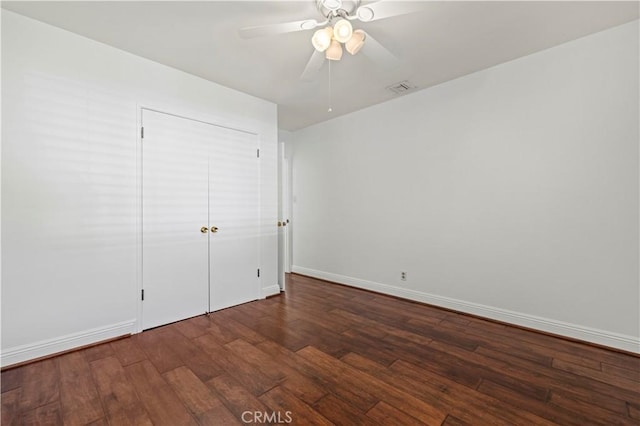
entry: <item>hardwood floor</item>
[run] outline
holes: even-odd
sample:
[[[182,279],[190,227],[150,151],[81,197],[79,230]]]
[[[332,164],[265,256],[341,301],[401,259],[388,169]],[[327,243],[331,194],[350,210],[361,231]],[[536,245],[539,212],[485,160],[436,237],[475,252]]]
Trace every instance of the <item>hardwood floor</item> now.
[[[126,338],[2,372],[2,425],[26,424],[111,425],[218,425],[280,423],[304,425],[387,425],[483,425],[487,424],[532,425],[640,424],[640,358],[548,336],[414,303],[294,275],[290,277],[286,294],[161,327]]]

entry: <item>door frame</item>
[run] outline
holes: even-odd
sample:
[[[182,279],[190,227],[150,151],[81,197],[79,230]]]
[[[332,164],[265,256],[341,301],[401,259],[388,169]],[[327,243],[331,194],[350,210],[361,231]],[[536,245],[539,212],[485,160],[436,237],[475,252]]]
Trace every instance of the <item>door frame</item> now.
[[[142,131],[143,125],[142,118],[144,110],[169,115],[175,117],[194,121],[206,124],[250,134],[255,135],[257,140],[258,149],[261,149],[261,137],[258,132],[241,128],[239,123],[231,122],[226,123],[218,122],[207,115],[193,110],[183,111],[170,106],[155,106],[148,103],[136,103],[136,128],[135,155],[136,167],[135,222],[136,246],[136,279],[135,292],[132,296],[136,302],[134,330],[134,335],[143,331],[143,302],[141,298],[143,286],[143,269],[142,265],[143,253],[143,182],[142,157],[143,153],[142,146]],[[260,224],[260,241],[258,245],[258,267],[262,269],[262,263],[263,253],[261,240],[264,233],[262,221],[262,180],[261,175],[262,159],[258,157],[258,169],[259,203],[258,220]],[[262,295],[262,277],[258,277],[259,294]]]

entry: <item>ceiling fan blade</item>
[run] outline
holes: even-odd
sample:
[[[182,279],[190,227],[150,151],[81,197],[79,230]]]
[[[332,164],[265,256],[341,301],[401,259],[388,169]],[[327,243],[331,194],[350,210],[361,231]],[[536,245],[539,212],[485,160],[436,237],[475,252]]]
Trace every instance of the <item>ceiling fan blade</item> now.
[[[260,26],[246,27],[239,30],[239,35],[245,39],[279,34],[313,29],[319,26],[326,24],[326,22],[318,22],[314,19],[310,19],[306,20],[284,23]]]
[[[308,62],[301,76],[301,80],[309,82],[314,80],[318,72],[324,63],[325,59],[325,53],[315,50]]]
[[[399,59],[386,48],[376,40],[368,33],[364,31],[365,35],[364,44],[362,48],[361,53],[365,55],[379,66],[388,69],[395,68],[399,63]]]
[[[388,0],[386,1],[380,1],[364,5],[358,8],[356,12],[356,17],[363,22],[367,22],[379,20],[424,10],[426,1],[392,1]]]

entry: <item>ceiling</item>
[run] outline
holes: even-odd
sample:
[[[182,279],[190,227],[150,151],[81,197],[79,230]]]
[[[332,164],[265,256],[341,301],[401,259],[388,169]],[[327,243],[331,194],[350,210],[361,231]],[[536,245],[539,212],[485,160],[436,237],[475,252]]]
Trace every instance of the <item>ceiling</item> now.
[[[639,3],[635,1],[611,2],[483,1],[424,1],[420,12],[368,23],[355,22],[353,27],[365,29],[399,59],[385,66],[373,63],[366,55],[366,47],[354,57],[345,52],[341,61],[331,63],[331,92],[328,60],[312,82],[301,81],[300,77],[313,50],[310,40],[314,30],[250,39],[239,38],[238,30],[243,27],[309,19],[322,20],[313,0],[294,1],[196,1],[140,1],[1,2],[4,8],[68,30],[132,53],[278,104],[279,128],[287,130],[295,130],[399,96],[386,88],[405,79],[422,89],[639,18]]]

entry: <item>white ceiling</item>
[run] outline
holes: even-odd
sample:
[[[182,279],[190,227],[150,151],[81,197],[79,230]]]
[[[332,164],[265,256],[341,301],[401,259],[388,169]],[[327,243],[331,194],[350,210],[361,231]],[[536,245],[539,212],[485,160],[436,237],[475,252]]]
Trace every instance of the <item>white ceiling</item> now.
[[[246,40],[238,37],[238,29],[248,26],[277,23],[312,18],[321,21],[313,0],[298,1],[243,1],[183,2],[179,1],[67,2],[2,2],[2,7],[224,85],[278,104],[279,128],[294,130],[397,97],[385,87],[406,79],[421,89],[639,18],[638,1],[569,2],[525,1],[493,2],[425,1],[421,12],[369,23],[355,23],[355,27],[364,29],[400,58],[391,68],[375,66],[362,52],[354,57],[345,52],[341,61],[332,63],[332,113],[327,111],[330,102],[327,60],[315,81],[301,82],[300,76],[313,50],[310,41],[313,30]]]

